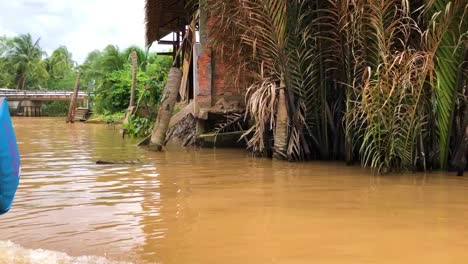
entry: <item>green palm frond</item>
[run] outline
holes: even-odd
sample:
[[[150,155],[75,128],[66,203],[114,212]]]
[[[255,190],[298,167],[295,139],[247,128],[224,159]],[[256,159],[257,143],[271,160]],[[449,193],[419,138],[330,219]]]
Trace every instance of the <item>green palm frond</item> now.
[[[274,144],[278,156],[291,160],[315,158],[345,157],[347,161],[352,161],[358,152],[363,166],[375,168],[378,172],[405,169],[414,169],[418,162],[426,163],[427,152],[434,152],[435,147],[426,136],[438,133],[441,161],[446,163],[450,145],[452,115],[455,99],[455,91],[461,60],[457,46],[462,36],[468,35],[466,27],[468,4],[463,0],[429,0],[416,2],[407,0],[293,0],[289,1],[259,0],[208,0],[210,22],[218,25],[209,31],[215,55],[221,57],[236,87],[246,90],[247,113],[255,123],[246,134],[250,135],[249,145],[254,151],[263,152]]]
[[[426,77],[432,71],[432,58],[430,53],[414,50],[409,44],[409,36],[422,34],[415,22],[409,16],[408,3],[404,1],[393,1],[371,0],[364,5],[366,12],[362,14],[368,26],[361,28],[361,33],[372,37],[364,39],[363,43],[367,44],[365,61],[368,66],[368,70],[362,73],[362,80],[356,79],[353,82],[355,102],[350,103],[351,112],[346,115],[352,126],[347,128],[356,131],[355,140],[361,144],[359,149],[363,166],[369,166],[380,172],[385,172],[391,170],[408,169],[412,168],[418,155],[416,150],[418,136],[425,132],[423,128],[426,120],[422,110],[424,106],[422,99]]]
[[[436,80],[434,88],[435,92],[435,112],[439,137],[439,160],[441,168],[447,169],[448,161],[452,131],[453,115],[456,97],[456,89],[458,81],[458,72],[463,62],[462,49],[460,45],[460,37],[468,33],[468,23],[466,17],[468,10],[468,2],[459,0],[452,1],[446,0],[435,0],[429,2],[427,6],[427,13],[430,18],[429,29],[426,35],[426,41],[430,50],[435,53],[435,74]]]

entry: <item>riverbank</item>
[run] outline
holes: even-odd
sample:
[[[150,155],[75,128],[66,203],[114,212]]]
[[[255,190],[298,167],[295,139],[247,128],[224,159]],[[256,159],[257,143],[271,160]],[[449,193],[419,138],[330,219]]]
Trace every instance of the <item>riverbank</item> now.
[[[113,114],[107,114],[109,115],[101,114],[94,114],[84,123],[93,124],[122,124],[125,116],[125,113],[117,113]]]

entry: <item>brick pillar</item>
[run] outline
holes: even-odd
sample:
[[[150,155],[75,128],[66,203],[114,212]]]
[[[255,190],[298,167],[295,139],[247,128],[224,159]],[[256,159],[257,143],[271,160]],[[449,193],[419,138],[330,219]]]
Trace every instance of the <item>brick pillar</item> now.
[[[199,87],[198,88],[197,98],[196,100],[199,106],[203,108],[207,107],[211,107],[212,103],[212,53],[211,48],[206,47],[202,47],[202,51],[198,59],[197,67],[198,71],[198,77],[199,75],[198,83]]]
[[[198,81],[198,88],[195,94],[197,103],[200,107],[204,108],[208,108],[212,106],[212,51],[209,45],[208,37],[209,31],[208,15],[206,10],[207,6],[206,0],[200,0],[200,21],[199,26],[200,38],[200,42],[201,46],[199,50],[197,65]]]

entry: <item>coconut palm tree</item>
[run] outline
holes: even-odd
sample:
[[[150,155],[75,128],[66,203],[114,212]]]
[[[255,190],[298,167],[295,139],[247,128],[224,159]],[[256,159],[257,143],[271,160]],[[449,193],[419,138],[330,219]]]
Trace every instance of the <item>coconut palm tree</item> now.
[[[41,83],[42,81],[47,80],[48,76],[42,56],[45,54],[39,45],[40,37],[34,42],[30,34],[26,34],[13,38],[12,43],[12,48],[7,52],[7,56],[16,70],[17,89],[24,89],[27,83],[28,79],[37,83]]]
[[[61,46],[53,51],[50,57],[45,60],[47,70],[51,78],[63,78],[66,74],[70,73],[75,65],[75,63],[72,59],[72,54],[68,50],[66,46]]]
[[[104,72],[110,72],[124,69],[125,65],[127,65],[127,62],[129,57],[125,54],[121,52],[117,46],[113,45],[108,45],[102,52],[99,61],[98,60],[99,65]]]
[[[0,57],[3,57],[5,52],[11,48],[11,40],[4,36],[0,36]]]
[[[6,52],[10,49],[11,49],[11,44],[12,44],[10,39],[6,37],[0,37],[0,87],[9,87],[13,81],[11,77],[12,76],[11,71],[11,67],[9,67],[8,58],[5,57]]]
[[[132,58],[131,56],[132,52],[136,52],[136,53],[138,64],[137,66],[143,71],[146,71],[147,66],[149,62],[148,63],[149,55],[149,51],[148,49],[144,50],[139,47],[135,46],[131,46],[123,51],[123,56],[129,60],[130,60],[131,62]]]

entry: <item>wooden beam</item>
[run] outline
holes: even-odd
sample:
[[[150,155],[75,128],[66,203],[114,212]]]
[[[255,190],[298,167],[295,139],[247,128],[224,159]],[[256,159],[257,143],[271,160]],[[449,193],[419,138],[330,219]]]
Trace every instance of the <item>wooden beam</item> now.
[[[176,41],[161,40],[157,42],[159,43],[157,44],[162,45],[175,45],[176,43]]]
[[[168,56],[172,56],[175,54],[172,52],[158,52],[157,55]]]

